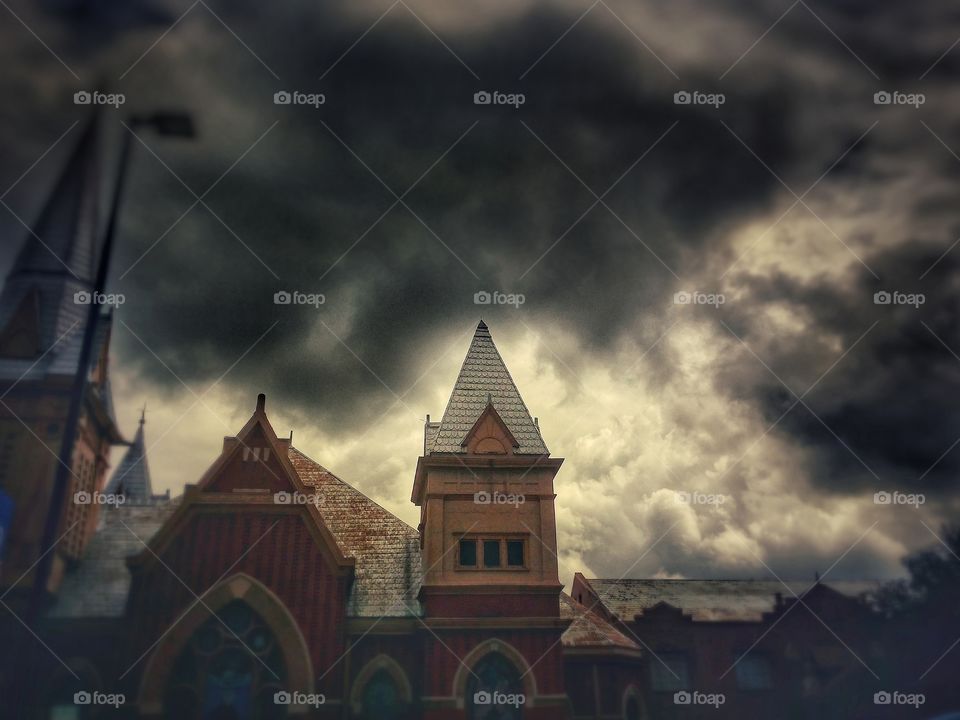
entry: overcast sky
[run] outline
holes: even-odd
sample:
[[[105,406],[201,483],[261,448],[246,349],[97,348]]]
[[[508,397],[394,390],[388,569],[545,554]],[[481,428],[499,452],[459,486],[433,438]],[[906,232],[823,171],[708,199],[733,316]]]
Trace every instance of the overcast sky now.
[[[155,487],[175,492],[198,479],[265,392],[273,426],[319,462],[415,526],[419,514],[408,501],[426,413],[440,418],[478,318],[484,317],[553,455],[567,458],[556,482],[562,575],[791,578],[892,576],[905,552],[936,542],[932,532],[958,510],[960,347],[958,303],[960,216],[960,7],[953,2],[732,0],[717,2],[488,2],[481,6],[419,0],[349,3],[157,0],[125,3],[12,1],[0,14],[0,52],[4,57],[0,180],[8,210],[0,208],[3,269],[27,234],[15,214],[31,224],[85,116],[72,94],[98,85],[126,95],[125,106],[105,113],[114,146],[129,112],[173,107],[191,110],[200,134],[193,142],[143,134],[135,147],[110,286],[127,297],[116,317],[112,363],[117,409],[124,432],[132,436],[141,405],[147,404],[149,456]],[[324,294],[321,307],[274,305],[276,291]],[[919,507],[876,505],[877,491],[924,494]],[[325,96],[320,107],[274,104],[278,90]],[[478,306],[478,291],[523,294],[523,305]],[[523,94],[523,105],[474,104],[478,91]],[[686,505],[676,493],[723,495],[723,504]],[[719,296],[714,304],[676,303],[677,292]],[[877,292],[900,293],[891,304],[876,304]],[[683,91],[698,94],[690,105],[675,102]]]

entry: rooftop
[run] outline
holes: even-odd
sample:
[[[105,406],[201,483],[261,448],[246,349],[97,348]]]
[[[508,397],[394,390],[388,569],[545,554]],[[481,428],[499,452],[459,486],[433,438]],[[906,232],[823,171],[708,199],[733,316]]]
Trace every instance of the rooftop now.
[[[466,436],[489,403],[493,405],[498,414],[519,444],[515,454],[548,455],[549,451],[516,386],[494,342],[486,324],[480,320],[439,425],[428,423],[426,430],[426,443],[428,451],[434,453],[459,453],[463,451],[462,444]]]

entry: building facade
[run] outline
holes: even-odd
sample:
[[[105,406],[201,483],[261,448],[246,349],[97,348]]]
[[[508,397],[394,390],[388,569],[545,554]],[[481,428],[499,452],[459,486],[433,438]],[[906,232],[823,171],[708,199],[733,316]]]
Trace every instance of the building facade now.
[[[862,589],[823,583],[795,590],[776,582],[592,579],[577,574],[567,595],[559,574],[555,499],[562,490],[561,459],[552,455],[483,321],[476,330],[440,422],[425,422],[422,454],[411,465],[411,500],[420,511],[418,528],[411,527],[275,433],[261,394],[248,421],[222,448],[206,473],[177,497],[154,494],[147,458],[144,415],[124,458],[107,483],[108,449],[122,440],[114,419],[109,382],[110,314],[99,314],[91,330],[83,299],[92,289],[100,244],[97,223],[97,126],[90,124],[46,206],[35,237],[27,238],[0,298],[0,489],[11,509],[3,548],[0,695],[17,718],[94,718],[248,719],[294,717],[348,720],[625,720],[710,717],[847,718],[863,716],[863,671],[854,656],[874,657],[870,641],[873,618],[851,597]],[[44,526],[53,504],[57,465],[71,469],[53,544],[44,548]],[[25,607],[39,562],[47,552],[55,556],[40,607]],[[76,378],[84,380],[74,445],[61,447]],[[80,338],[94,331],[94,360],[85,368],[78,363]],[[843,640],[826,632],[819,619],[854,630]],[[124,499],[122,503],[84,503],[93,492]],[[723,703],[698,702],[720,693]]]

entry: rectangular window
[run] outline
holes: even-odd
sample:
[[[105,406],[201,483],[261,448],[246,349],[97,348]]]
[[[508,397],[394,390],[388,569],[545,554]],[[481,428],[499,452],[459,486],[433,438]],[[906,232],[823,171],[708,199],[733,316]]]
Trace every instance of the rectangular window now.
[[[483,540],[484,566],[488,568],[499,568],[501,564],[500,540]]]
[[[459,545],[459,565],[463,567],[476,567],[477,563],[477,549],[475,540],[460,540]]]
[[[670,692],[689,689],[690,681],[687,659],[682,653],[659,653],[649,659],[651,675],[651,686],[654,691],[663,692]]]
[[[525,565],[524,550],[524,540],[507,540],[507,565],[511,567],[522,567]]]

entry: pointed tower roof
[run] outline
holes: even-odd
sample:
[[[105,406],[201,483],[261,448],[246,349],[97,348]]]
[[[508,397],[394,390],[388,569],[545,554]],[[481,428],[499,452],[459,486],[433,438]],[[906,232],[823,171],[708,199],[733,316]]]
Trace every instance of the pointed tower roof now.
[[[97,219],[100,200],[100,133],[98,117],[95,113],[85,126],[31,233],[27,237],[7,277],[0,299],[0,330],[5,329],[17,313],[29,312],[36,323],[35,333],[39,341],[38,354],[47,349],[78,320],[82,326],[88,306],[74,302],[74,292],[93,290],[101,239]],[[38,296],[25,307],[24,300],[33,294]]]
[[[109,494],[122,494],[125,498],[125,504],[138,505],[147,504],[154,500],[151,479],[147,460],[144,436],[145,412],[144,407],[135,437],[114,474],[106,487],[105,492]]]
[[[462,443],[490,403],[518,443],[514,454],[545,455],[549,452],[494,342],[486,324],[480,320],[439,426],[428,430],[435,433],[432,444],[427,446],[430,453],[463,453]]]

